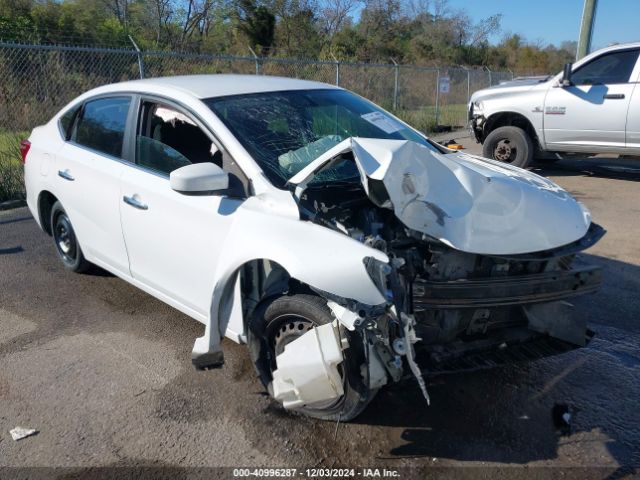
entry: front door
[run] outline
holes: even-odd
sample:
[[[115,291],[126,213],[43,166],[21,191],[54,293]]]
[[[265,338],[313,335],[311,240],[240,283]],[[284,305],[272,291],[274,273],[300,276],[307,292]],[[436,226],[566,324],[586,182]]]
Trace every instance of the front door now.
[[[577,68],[572,74],[572,85],[567,87],[559,86],[550,87],[545,98],[544,111],[544,137],[548,150],[588,151],[594,147],[600,151],[609,148],[613,151],[617,151],[625,147],[625,131],[628,107],[635,85],[634,72],[638,57],[638,49],[629,49],[606,53]]]
[[[120,207],[123,233],[129,257],[131,276],[146,286],[158,292],[177,307],[204,322],[208,317],[218,258],[234,217],[232,213],[241,201],[221,195],[189,195],[176,192],[170,188],[169,179],[170,172],[187,164],[208,161],[218,162],[218,152],[212,154],[211,139],[188,114],[173,107],[148,101],[142,101],[136,138],[136,164],[126,168],[121,178],[121,200]]]

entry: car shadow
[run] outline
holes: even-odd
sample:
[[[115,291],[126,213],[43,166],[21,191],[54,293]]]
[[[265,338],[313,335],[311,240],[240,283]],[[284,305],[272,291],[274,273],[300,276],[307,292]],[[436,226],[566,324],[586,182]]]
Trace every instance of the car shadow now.
[[[553,162],[543,161],[538,161],[532,166],[531,170],[540,175],[547,177],[551,176],[556,177],[582,176],[632,181],[640,181],[640,159],[622,158],[591,157],[585,158],[580,158],[567,158]]]
[[[398,431],[386,458],[428,458],[518,464],[558,458],[559,448],[583,450],[588,457],[602,447],[621,466],[638,465],[640,458],[640,430],[630,426],[640,424],[640,413],[634,406],[634,400],[640,391],[640,343],[640,327],[637,321],[640,315],[640,266],[594,255],[581,255],[585,261],[600,265],[603,270],[603,286],[598,293],[574,299],[575,314],[587,316],[590,328],[596,332],[596,337],[587,347],[531,363],[509,365],[492,369],[430,377],[427,382],[432,403],[428,406],[413,378],[383,389],[363,414],[352,422],[376,426],[395,427]],[[572,415],[570,435],[562,435],[552,417],[555,405],[567,405]]]

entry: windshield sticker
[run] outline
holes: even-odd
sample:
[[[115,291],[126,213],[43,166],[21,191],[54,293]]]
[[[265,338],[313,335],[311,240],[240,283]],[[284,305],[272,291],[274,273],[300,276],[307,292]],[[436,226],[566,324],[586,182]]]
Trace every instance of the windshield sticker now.
[[[379,128],[388,134],[394,133],[404,128],[403,126],[392,118],[387,116],[380,112],[373,112],[365,114],[361,115],[361,119],[362,118],[375,126]]]

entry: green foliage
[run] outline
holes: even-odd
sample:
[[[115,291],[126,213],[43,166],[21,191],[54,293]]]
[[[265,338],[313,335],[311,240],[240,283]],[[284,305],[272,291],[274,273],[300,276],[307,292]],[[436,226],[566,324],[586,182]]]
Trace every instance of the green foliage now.
[[[23,166],[20,160],[20,151],[19,149],[20,141],[29,135],[22,132],[0,132],[0,202],[8,200],[20,199],[24,198]]]
[[[239,29],[247,36],[249,41],[252,46],[258,46],[262,48],[262,54],[268,52],[268,49],[273,46],[275,34],[275,17],[264,4],[257,6],[254,0],[239,0]]]
[[[130,47],[129,34],[144,50],[177,50],[207,53],[247,55],[249,46],[260,51],[262,55],[332,59],[334,55],[343,60],[389,63],[391,58],[400,63],[424,65],[449,65],[488,66],[494,69],[507,69],[526,74],[554,73],[574,57],[575,45],[567,41],[559,47],[529,44],[518,34],[508,34],[498,45],[489,45],[488,38],[500,30],[501,15],[472,20],[465,11],[454,11],[445,0],[409,4],[400,0],[236,0],[0,0],[0,39],[6,40]]]

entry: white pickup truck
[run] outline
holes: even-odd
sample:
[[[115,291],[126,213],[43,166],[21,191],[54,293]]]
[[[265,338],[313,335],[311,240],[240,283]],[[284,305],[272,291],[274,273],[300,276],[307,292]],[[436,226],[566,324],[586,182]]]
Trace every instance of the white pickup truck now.
[[[611,46],[597,51],[572,64],[565,65],[564,71],[554,76],[519,79],[475,92],[470,99],[468,114],[471,130],[478,142],[483,143],[483,156],[526,168],[534,158],[552,160],[568,153],[605,153],[640,155],[640,89],[636,88],[640,77],[640,43]]]

